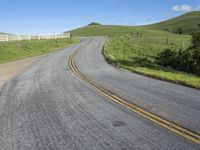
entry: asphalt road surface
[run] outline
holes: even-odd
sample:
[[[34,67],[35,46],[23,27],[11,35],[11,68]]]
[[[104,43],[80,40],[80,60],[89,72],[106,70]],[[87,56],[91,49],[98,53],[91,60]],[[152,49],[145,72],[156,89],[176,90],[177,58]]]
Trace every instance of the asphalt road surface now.
[[[4,86],[0,92],[0,150],[67,150],[65,149],[74,150],[93,150],[106,149],[110,150],[143,149],[150,149],[154,150],[159,149],[181,149],[185,150],[200,149],[200,145],[192,142],[140,116],[118,104],[109,100],[72,74],[68,64],[69,57],[76,49],[81,49],[76,58],[77,67],[90,78],[98,83],[128,100],[162,117],[172,121],[200,134],[200,91],[190,88],[169,83],[153,79],[126,71],[117,69],[106,63],[101,53],[102,46],[105,42],[105,38],[94,38],[92,39],[82,39],[81,43],[58,52],[52,53],[42,58],[30,66],[23,72],[14,78]]]

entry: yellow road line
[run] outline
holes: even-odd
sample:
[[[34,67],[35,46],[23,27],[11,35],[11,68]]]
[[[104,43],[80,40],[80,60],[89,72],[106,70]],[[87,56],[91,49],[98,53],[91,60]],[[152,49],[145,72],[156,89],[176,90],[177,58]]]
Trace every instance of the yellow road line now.
[[[135,104],[129,102],[125,100],[119,96],[113,93],[99,85],[93,81],[89,79],[89,78],[79,71],[79,70],[76,66],[75,61],[75,57],[81,48],[84,48],[82,47],[79,49],[78,49],[70,56],[69,61],[68,63],[71,70],[74,74],[82,80],[89,84],[90,86],[103,95],[113,101],[136,113],[141,116],[169,130],[176,134],[181,136],[195,143],[196,143],[200,144],[200,134],[196,133],[195,132],[188,129],[172,122],[154,114],[140,107]],[[85,47],[87,44],[84,46]]]

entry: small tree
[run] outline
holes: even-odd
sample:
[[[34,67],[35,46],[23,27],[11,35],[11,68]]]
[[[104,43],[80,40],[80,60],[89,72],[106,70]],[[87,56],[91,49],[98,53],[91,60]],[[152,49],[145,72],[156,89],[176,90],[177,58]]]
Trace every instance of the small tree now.
[[[193,57],[193,53],[192,49],[189,49],[189,48],[185,50],[180,49],[178,52],[176,59],[176,64],[174,65],[174,69],[175,68],[179,70],[185,71],[191,73],[195,73],[195,65]]]
[[[183,33],[183,29],[182,28],[178,28],[172,33],[178,34],[182,34]]]
[[[172,66],[172,67],[176,64],[176,60],[177,54],[176,50],[170,49],[165,49],[165,50],[157,54],[156,58],[155,59],[157,64],[164,66]]]
[[[171,31],[167,28],[164,28],[165,31],[169,32]]]
[[[102,24],[95,22],[90,23],[88,26],[99,25],[100,25]]]
[[[155,58],[157,64],[164,66],[170,66],[173,68],[191,73],[195,74],[200,75],[200,32],[196,33],[195,32],[192,36],[192,42],[191,40],[192,45],[188,48],[185,50],[180,49],[180,50],[177,51],[172,49],[166,49],[162,52],[157,55],[156,60]]]
[[[193,53],[193,57],[195,62],[195,73],[198,75],[200,75],[200,49],[195,49]]]

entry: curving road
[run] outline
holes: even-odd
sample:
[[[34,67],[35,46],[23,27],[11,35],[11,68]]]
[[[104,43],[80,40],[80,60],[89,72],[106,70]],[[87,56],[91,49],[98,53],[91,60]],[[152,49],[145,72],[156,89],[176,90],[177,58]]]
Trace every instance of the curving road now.
[[[105,42],[105,38],[99,38],[87,39],[82,39],[81,44],[48,55],[31,65],[22,73],[11,80],[0,92],[0,150],[34,150],[39,149],[44,150],[75,149],[124,149],[150,149],[154,150],[159,149],[200,149],[200,145],[192,142],[138,115],[118,104],[109,100],[104,96],[94,90],[84,82],[72,74],[68,64],[69,57],[75,50],[80,49],[75,61],[79,70],[102,86],[149,111],[198,133],[200,133],[200,91],[193,89],[149,78],[122,70],[116,69],[105,62],[101,54],[102,47]]]

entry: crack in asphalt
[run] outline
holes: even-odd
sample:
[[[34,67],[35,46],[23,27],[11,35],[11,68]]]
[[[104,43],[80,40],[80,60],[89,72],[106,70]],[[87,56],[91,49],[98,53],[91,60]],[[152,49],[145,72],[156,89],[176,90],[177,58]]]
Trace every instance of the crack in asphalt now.
[[[5,89],[6,84],[5,82],[1,87],[0,85],[0,98],[2,95],[4,87]]]

